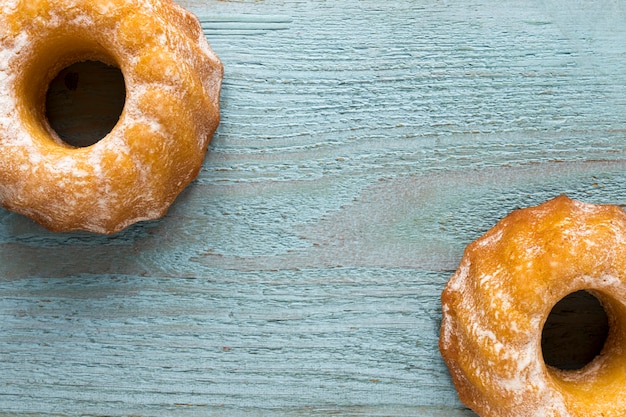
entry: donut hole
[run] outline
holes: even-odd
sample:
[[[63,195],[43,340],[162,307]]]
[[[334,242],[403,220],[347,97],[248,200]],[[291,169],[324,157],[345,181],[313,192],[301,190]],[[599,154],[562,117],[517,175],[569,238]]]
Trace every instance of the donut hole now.
[[[31,143],[44,150],[52,146],[59,146],[65,149],[80,149],[106,138],[108,133],[115,131],[115,123],[125,117],[123,109],[126,99],[126,91],[123,72],[122,60],[114,44],[109,43],[108,39],[95,31],[87,30],[81,26],[64,25],[54,28],[34,41],[32,47],[25,53],[21,54],[21,70],[16,73],[14,97],[16,101],[17,117]]]
[[[607,290],[587,289],[595,300],[578,291],[566,297],[552,309],[556,312],[561,311],[565,316],[569,316],[565,326],[563,322],[558,327],[574,329],[569,333],[578,333],[579,337],[575,339],[567,339],[565,330],[560,332],[565,341],[560,343],[560,355],[571,350],[582,352],[581,345],[575,346],[586,339],[596,340],[596,348],[588,352],[587,359],[574,362],[566,370],[553,366],[547,366],[547,371],[557,389],[567,396],[572,396],[581,404],[586,404],[588,410],[599,409],[612,402],[623,401],[623,388],[626,384],[626,312],[626,304],[622,301],[623,295],[618,287]],[[554,327],[548,322],[543,331],[549,335]],[[544,356],[549,358],[548,347],[542,345]],[[602,318],[603,314],[598,308],[598,304],[603,308],[606,319]],[[599,353],[592,357],[599,348]],[[588,364],[579,367],[589,360]],[[596,329],[603,328],[602,332]]]
[[[98,142],[111,132],[120,119],[126,99],[126,91],[124,77],[120,69],[100,61],[88,60],[81,62],[76,62],[62,69],[53,79],[48,86],[45,99],[45,116],[50,126],[63,142],[74,147],[88,147]]]
[[[541,342],[543,356],[545,364],[560,370],[580,370],[590,363],[602,352],[609,334],[609,320],[607,313],[598,299],[588,291],[581,290],[570,294],[559,301],[552,309],[543,327]]]

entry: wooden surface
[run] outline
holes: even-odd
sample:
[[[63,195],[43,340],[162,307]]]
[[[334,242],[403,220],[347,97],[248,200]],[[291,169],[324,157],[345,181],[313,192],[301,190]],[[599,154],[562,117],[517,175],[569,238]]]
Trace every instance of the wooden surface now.
[[[0,415],[46,415],[235,416],[239,415],[474,416],[460,403],[437,349],[441,291],[458,264],[464,248],[514,208],[537,204],[562,193],[588,202],[626,204],[626,4],[622,1],[505,0],[501,1],[318,1],[278,0],[237,2],[188,0],[182,3],[201,17],[206,35],[226,66],[222,97],[222,119],[199,177],[180,197],[163,220],[139,224],[110,237],[79,233],[51,234],[19,215],[0,210]]]

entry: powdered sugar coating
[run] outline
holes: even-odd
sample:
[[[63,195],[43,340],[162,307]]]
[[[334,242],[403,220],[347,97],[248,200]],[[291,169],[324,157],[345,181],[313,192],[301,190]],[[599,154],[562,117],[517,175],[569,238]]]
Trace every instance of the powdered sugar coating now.
[[[477,241],[468,246],[458,270],[450,280],[442,295],[443,318],[441,327],[440,348],[462,401],[482,417],[572,417],[595,416],[614,417],[626,415],[626,400],[621,393],[626,387],[626,349],[622,346],[626,332],[626,214],[618,207],[587,204],[561,196],[539,206],[513,212]],[[601,301],[613,325],[602,353],[588,365],[578,371],[563,371],[545,366],[541,350],[541,330],[553,306],[564,297],[579,290],[589,290]]]
[[[0,12],[0,145],[3,155],[0,159],[0,203],[10,209],[26,215],[53,230],[83,229],[103,233],[113,233],[137,221],[157,218],[163,215],[181,190],[195,178],[201,167],[208,144],[219,122],[219,96],[223,67],[205,39],[197,18],[169,0],[15,0],[3,2]],[[98,60],[120,67],[126,83],[126,101],[119,122],[105,138],[88,148],[74,148],[64,143],[47,123],[43,109],[45,92],[50,81],[58,71],[71,64],[82,60]]]

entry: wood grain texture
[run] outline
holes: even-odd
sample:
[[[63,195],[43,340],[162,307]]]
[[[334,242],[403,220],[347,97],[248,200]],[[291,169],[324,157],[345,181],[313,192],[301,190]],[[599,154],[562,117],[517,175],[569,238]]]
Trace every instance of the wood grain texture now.
[[[82,415],[200,416],[219,415],[473,416],[459,401],[437,349],[441,290],[457,266],[464,248],[514,208],[535,205],[562,193],[588,202],[626,204],[626,4],[618,1],[392,1],[189,1],[180,2],[200,16],[207,38],[225,64],[221,122],[199,178],[182,194],[163,220],[141,223],[111,237],[77,233],[52,234],[18,215],[0,210],[0,414],[21,416]]]

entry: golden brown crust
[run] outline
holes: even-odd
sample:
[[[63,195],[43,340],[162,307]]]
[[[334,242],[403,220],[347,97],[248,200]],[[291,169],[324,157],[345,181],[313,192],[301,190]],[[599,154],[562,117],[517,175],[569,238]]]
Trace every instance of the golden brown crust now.
[[[0,3],[0,104],[0,205],[26,215],[50,229],[59,231],[81,229],[104,233],[114,233],[137,221],[161,217],[176,197],[199,173],[209,142],[219,122],[219,94],[223,72],[222,64],[207,43],[197,18],[169,0],[5,0]],[[45,93],[52,78],[63,68],[81,60],[96,60],[118,66],[123,73],[126,85],[126,102],[118,123],[106,137],[90,147],[75,148],[63,142],[48,124],[45,115]]]
[[[482,417],[507,417],[564,416],[585,417],[593,416],[614,417],[626,415],[626,397],[622,394],[626,388],[626,311],[626,213],[617,206],[587,204],[561,196],[536,207],[518,210],[503,219],[482,237],[467,247],[459,268],[450,280],[442,294],[443,317],[440,338],[440,349],[462,401]],[[541,349],[541,330],[553,306],[564,297],[579,290],[588,290],[600,300],[610,319],[610,332],[602,353],[584,368],[574,371],[563,371],[544,365]]]

